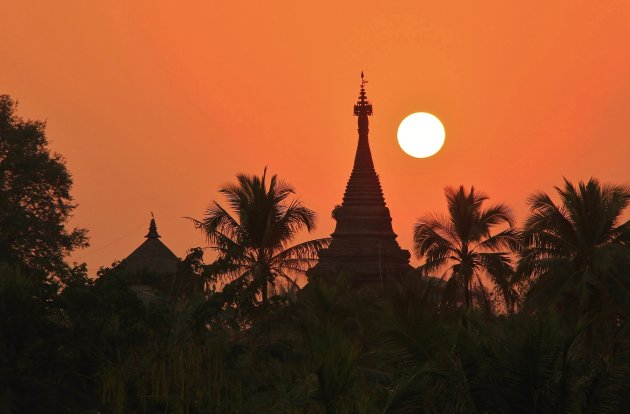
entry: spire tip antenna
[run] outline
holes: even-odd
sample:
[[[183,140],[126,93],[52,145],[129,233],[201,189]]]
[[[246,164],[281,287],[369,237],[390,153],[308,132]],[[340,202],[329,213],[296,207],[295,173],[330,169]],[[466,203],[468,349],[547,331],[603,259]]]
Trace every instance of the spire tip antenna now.
[[[364,72],[362,69],[361,74],[361,87],[363,88],[366,83],[367,85],[368,81],[364,79]]]

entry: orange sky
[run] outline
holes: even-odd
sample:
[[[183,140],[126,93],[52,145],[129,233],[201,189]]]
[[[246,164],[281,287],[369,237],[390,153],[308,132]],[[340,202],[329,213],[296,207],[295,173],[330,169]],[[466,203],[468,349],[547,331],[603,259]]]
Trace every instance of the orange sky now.
[[[89,228],[91,247],[73,256],[88,263],[90,272],[123,258],[143,241],[151,211],[155,212],[163,241],[179,256],[204,240],[182,216],[201,216],[206,205],[218,196],[216,190],[239,172],[260,174],[265,165],[296,187],[303,202],[320,214],[317,237],[329,235],[335,227],[329,213],[341,199],[352,164],[357,138],[352,108],[358,93],[361,69],[366,71],[368,96],[375,107],[369,130],[373,156],[402,247],[411,250],[412,225],[420,215],[445,211],[444,185],[474,185],[495,200],[512,205],[521,224],[526,214],[525,199],[533,190],[551,191],[565,176],[573,181],[594,176],[613,183],[629,183],[630,125],[630,2],[625,0],[593,1],[370,1],[324,2],[276,1],[59,1],[3,0],[0,17],[0,91],[18,99],[20,116],[47,120],[52,149],[64,155],[75,182],[73,194],[80,205],[71,224]],[[397,125],[409,112],[431,111],[443,121],[448,135],[442,151],[430,159],[413,159],[401,151],[396,140]]]

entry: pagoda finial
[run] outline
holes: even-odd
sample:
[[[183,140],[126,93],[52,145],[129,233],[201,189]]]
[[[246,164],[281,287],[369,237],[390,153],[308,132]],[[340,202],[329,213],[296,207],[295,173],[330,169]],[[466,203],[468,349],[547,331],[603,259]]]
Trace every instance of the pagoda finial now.
[[[364,73],[362,70],[361,75],[361,84],[359,97],[357,102],[354,108],[354,116],[372,116],[372,107],[371,103],[367,99],[365,88],[365,84],[369,83],[364,78]]]
[[[149,231],[145,237],[149,239],[156,239],[161,237],[158,233],[156,224],[153,212],[151,212],[151,217],[152,217],[150,222]]]

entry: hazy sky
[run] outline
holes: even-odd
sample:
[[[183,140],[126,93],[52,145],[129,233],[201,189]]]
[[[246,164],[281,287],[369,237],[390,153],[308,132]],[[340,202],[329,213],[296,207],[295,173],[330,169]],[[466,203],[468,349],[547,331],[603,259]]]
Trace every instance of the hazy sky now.
[[[445,212],[444,185],[472,185],[513,207],[521,224],[527,213],[525,198],[535,190],[551,191],[565,177],[575,181],[593,176],[614,183],[630,183],[630,4],[627,0],[587,1],[348,1],[344,2],[260,1],[54,1],[0,0],[0,92],[16,97],[22,117],[47,120],[52,149],[64,155],[75,180],[73,195],[80,205],[71,224],[89,228],[91,247],[73,256],[88,263],[91,272],[127,255],[144,240],[151,211],[155,213],[163,241],[179,256],[204,241],[184,216],[202,217],[205,206],[218,197],[217,187],[232,180],[236,173],[260,174],[265,166],[295,186],[303,202],[320,214],[315,237],[326,236],[335,228],[329,212],[340,201],[351,170],[357,137],[352,107],[358,95],[361,69],[366,73],[368,96],[375,108],[369,125],[372,153],[401,246],[410,250],[413,222],[427,212]],[[401,152],[396,139],[397,125],[409,112],[428,111],[442,119],[448,136],[441,152],[429,159],[414,159]]]

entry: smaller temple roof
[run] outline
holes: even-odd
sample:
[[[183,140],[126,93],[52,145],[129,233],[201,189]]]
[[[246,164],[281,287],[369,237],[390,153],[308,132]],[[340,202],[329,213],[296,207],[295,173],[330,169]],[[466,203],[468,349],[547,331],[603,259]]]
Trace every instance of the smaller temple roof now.
[[[120,263],[128,270],[135,271],[146,270],[155,273],[176,273],[179,260],[177,256],[163,243],[158,239],[162,236],[158,235],[156,223],[154,218],[152,218],[150,224],[148,233],[145,241]]]

